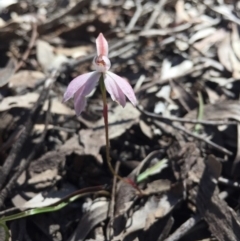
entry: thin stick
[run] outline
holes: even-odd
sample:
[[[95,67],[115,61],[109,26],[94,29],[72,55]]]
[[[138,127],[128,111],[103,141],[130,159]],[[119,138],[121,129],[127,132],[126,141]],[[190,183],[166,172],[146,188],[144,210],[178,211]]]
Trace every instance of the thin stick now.
[[[153,113],[149,112],[145,110],[144,110],[142,106],[137,106],[138,110],[143,114],[149,117],[151,117],[160,120],[174,121],[182,123],[200,124],[205,125],[236,125],[240,122],[236,121],[216,120],[205,120],[191,119],[176,117],[171,117],[173,116],[166,117]]]
[[[186,129],[182,126],[173,124],[172,122],[172,124],[165,122],[164,123],[169,125],[176,129],[181,131],[186,134],[192,137],[208,144],[208,145],[221,152],[228,155],[233,155],[233,153],[225,148],[209,140],[205,137],[195,134],[190,131]],[[155,125],[161,128],[157,121],[153,121]]]
[[[17,171],[11,178],[6,185],[5,188],[2,189],[0,195],[0,209],[3,205],[5,200],[14,186],[15,186],[17,180],[24,170],[26,170],[29,165],[31,161],[39,150],[42,145],[47,133],[47,129],[49,121],[50,116],[51,102],[49,98],[49,100],[48,109],[46,113],[46,116],[44,129],[41,135],[39,143],[35,146],[30,154],[26,160],[23,160],[19,167]]]
[[[37,29],[37,25],[36,23],[32,23],[32,33],[30,41],[28,45],[28,47],[19,63],[18,63],[16,67],[15,72],[19,70],[27,59],[28,58],[32,48],[33,48],[37,39],[38,35]]]
[[[137,21],[141,15],[143,10],[141,3],[141,1],[140,0],[136,0],[136,10],[133,17],[132,16],[131,20],[126,29],[126,33],[130,33],[134,27]]]
[[[113,231],[114,215],[115,200],[116,196],[117,179],[117,178],[118,177],[114,176],[111,195],[111,200],[109,204],[109,210],[108,212],[109,222],[107,226],[107,238],[108,240],[112,240],[113,236]],[[120,166],[120,162],[118,161],[116,164],[115,169],[115,171],[117,174]]]
[[[157,18],[161,13],[164,6],[167,2],[167,0],[159,0],[158,5],[157,3],[152,14],[148,21],[144,27],[144,31],[145,30],[151,29],[154,24],[155,23]]]

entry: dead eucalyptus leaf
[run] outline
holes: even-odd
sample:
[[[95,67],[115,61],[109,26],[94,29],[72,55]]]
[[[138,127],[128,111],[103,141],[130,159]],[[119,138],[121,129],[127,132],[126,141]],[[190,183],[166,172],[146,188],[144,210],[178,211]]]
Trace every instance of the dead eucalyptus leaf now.
[[[0,112],[8,110],[12,108],[22,108],[31,109],[37,100],[39,96],[39,94],[37,93],[27,93],[27,94],[19,96],[8,97],[4,98],[2,102],[0,104]],[[75,112],[62,103],[56,98],[52,100],[51,113],[55,114],[68,115],[75,115]],[[48,105],[48,101],[46,101],[43,107],[43,111],[47,111]]]
[[[39,81],[45,77],[45,75],[41,72],[37,71],[25,70],[21,70],[12,76],[9,80],[9,87],[11,88],[20,87],[24,87],[31,88],[35,87],[38,82]]]
[[[228,34],[226,34],[226,36],[223,41],[219,44],[218,49],[218,57],[220,61],[223,65],[228,71],[232,72],[233,69],[232,66],[229,53],[230,53],[231,49],[230,40],[230,35]]]
[[[57,56],[54,52],[54,49],[49,43],[42,40],[38,40],[37,43],[36,47],[37,53],[37,59],[40,64],[45,72],[49,71],[55,68],[57,69],[63,64],[67,62],[68,62],[68,58],[64,55],[58,54]]]
[[[109,112],[109,119],[108,117],[109,125],[109,139],[113,139],[121,135],[135,123],[141,113],[131,104],[127,103],[124,109],[119,105],[114,108],[112,112]],[[103,117],[96,123],[96,127],[92,129],[83,129],[79,132],[80,138],[85,147],[84,150],[86,154],[94,155],[100,163],[103,159],[100,157],[99,152],[100,148],[105,145],[105,133]]]
[[[206,28],[201,30],[197,32],[189,39],[189,43],[192,44],[199,40],[207,37],[212,34],[216,31],[216,29],[212,27],[213,28]]]
[[[239,52],[240,46],[240,37],[238,29],[238,26],[236,24],[232,24],[231,42],[232,48],[237,58],[240,60],[240,50]]]
[[[160,218],[162,218],[168,214],[175,206],[180,200],[181,196],[176,193],[175,193],[170,190],[170,191],[158,198],[154,196],[149,197],[144,206],[138,209],[131,215],[128,218],[124,231],[118,235],[114,237],[114,240],[123,240],[124,238],[130,234],[139,230],[148,230],[151,226],[153,224]]]
[[[166,58],[163,62],[163,64],[161,74],[161,80],[173,79],[183,75],[193,68],[193,62],[189,60],[185,60],[179,64],[175,66],[172,67],[172,63],[168,60]]]
[[[0,104],[0,111],[5,111],[12,108],[16,107],[21,108],[32,108],[33,105],[36,101],[39,95],[40,94],[34,93],[27,93],[27,94],[20,96],[7,97],[3,99],[3,100]]]
[[[85,239],[90,231],[98,224],[103,221],[107,218],[109,202],[104,198],[95,199],[91,206],[89,211],[82,217],[76,229],[68,240],[69,241],[77,241],[75,240],[81,241],[85,240]]]
[[[54,60],[55,56],[54,51],[53,53],[54,48],[48,43],[42,40],[38,40],[36,44],[37,58],[37,59],[44,71],[47,71],[52,64]]]
[[[17,207],[23,211],[30,208],[37,208],[46,207],[54,204],[60,201],[67,196],[77,190],[71,185],[65,185],[59,190],[53,190],[51,191],[46,194],[40,193],[33,197],[33,198],[26,202],[20,207]]]
[[[144,194],[148,195],[155,194],[159,194],[163,192],[169,191],[171,188],[171,182],[168,180],[159,179],[157,180],[156,180],[147,184],[147,188],[145,189],[144,190]]]
[[[225,37],[227,33],[226,31],[222,29],[219,29],[207,37],[195,43],[194,42],[194,47],[199,51],[202,53],[206,54],[209,51],[210,47],[217,43],[221,42]]]
[[[0,69],[0,87],[2,87],[8,83],[10,78],[11,78],[15,71],[16,65],[14,60],[12,59],[10,59],[7,64],[4,68]]]

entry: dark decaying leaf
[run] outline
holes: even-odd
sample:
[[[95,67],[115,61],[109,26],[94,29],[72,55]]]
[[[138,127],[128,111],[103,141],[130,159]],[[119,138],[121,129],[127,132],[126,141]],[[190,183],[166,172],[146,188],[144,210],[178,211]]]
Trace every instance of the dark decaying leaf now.
[[[125,130],[129,129],[136,121],[140,114],[140,112],[133,107],[130,103],[127,103],[124,110],[121,106],[116,106],[113,110],[113,112],[109,112],[109,138],[112,139],[118,137],[123,134]],[[85,154],[94,155],[100,163],[101,161],[102,163],[102,159],[99,153],[101,147],[105,145],[105,130],[103,124],[103,118],[100,118],[102,119],[95,124],[95,128],[91,129],[81,130],[79,134],[80,136],[81,142],[84,143],[84,147]]]
[[[76,229],[72,235],[68,240],[69,241],[74,241],[76,240],[81,241],[85,240],[85,239],[90,231],[98,224],[105,220],[107,217],[108,210],[108,206],[109,204],[107,200],[103,199],[96,199],[92,204],[88,212],[84,215],[83,216],[78,225]]]
[[[202,176],[199,185],[199,187],[196,199],[196,204],[200,214],[208,224],[211,232],[219,241],[228,241],[237,240],[240,236],[240,222],[238,217],[234,210],[228,206],[226,202],[222,200],[218,197],[218,191],[216,187],[217,180],[221,172],[220,164],[213,156],[209,156]]]

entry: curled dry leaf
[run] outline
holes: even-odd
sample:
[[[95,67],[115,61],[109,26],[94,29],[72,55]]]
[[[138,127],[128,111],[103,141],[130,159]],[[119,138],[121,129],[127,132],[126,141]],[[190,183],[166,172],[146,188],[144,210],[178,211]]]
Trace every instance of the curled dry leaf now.
[[[27,94],[19,96],[8,97],[4,98],[2,102],[0,104],[0,112],[8,110],[12,108],[22,108],[31,109],[37,100],[39,96],[39,94],[35,93],[27,93]],[[69,115],[73,115],[75,114],[73,110],[69,108],[58,100],[58,99],[55,98],[52,100],[51,113],[56,114]],[[48,101],[45,102],[43,109],[45,111],[47,111],[48,105]]]
[[[72,186],[70,185],[66,185],[59,190],[52,190],[47,193],[48,194],[40,193],[38,194],[31,199],[27,201],[21,206],[15,206],[18,208],[23,211],[30,208],[38,208],[45,207],[56,204],[56,203],[60,201],[67,196],[77,190]]]
[[[124,231],[118,235],[114,237],[114,240],[122,240],[127,236],[130,234],[139,230],[147,230],[160,218],[162,218],[168,214],[182,198],[179,191],[179,194],[175,193],[170,190],[170,191],[158,198],[154,196],[149,197],[147,201],[145,203],[143,207],[141,207],[137,210],[131,215],[128,218]]]
[[[16,65],[14,60],[12,59],[10,59],[7,64],[4,68],[0,69],[0,87],[2,87],[8,83],[10,78],[11,78],[15,71]]]
[[[34,88],[39,81],[45,77],[45,75],[41,72],[37,71],[25,70],[21,70],[12,76],[9,80],[9,87],[12,88],[21,87]]]
[[[84,45],[85,46],[81,46],[70,48],[65,48],[61,47],[55,48],[55,50],[56,54],[61,55],[68,56],[66,57],[71,57],[75,59],[80,57],[85,56],[91,52],[92,50],[92,46],[88,46]]]
[[[199,51],[204,54],[207,54],[208,50],[209,52],[210,47],[217,43],[221,42],[223,40],[227,33],[226,31],[222,29],[218,29],[212,34],[198,42],[194,43],[194,47]]]
[[[227,33],[226,36],[223,41],[219,44],[218,49],[218,56],[220,61],[223,65],[228,71],[232,72],[233,69],[232,66],[229,53],[231,52],[230,37],[229,33],[228,35]]]
[[[232,24],[231,42],[232,48],[237,58],[240,60],[240,37],[238,29],[238,25],[234,24]]]
[[[57,69],[63,64],[68,62],[70,60],[64,55],[60,54],[56,54],[54,53],[54,49],[49,43],[42,40],[38,40],[37,43],[36,47],[37,53],[37,59],[44,71],[45,72],[47,72],[55,68]]]
[[[7,1],[0,1],[0,12],[4,11],[6,8],[18,2],[17,0],[9,0]]]
[[[30,93],[20,96],[7,97],[3,99],[3,100],[0,104],[0,111],[5,111],[15,107],[23,108],[27,108],[29,109],[33,107],[33,103],[36,102],[39,95],[36,93]]]
[[[98,224],[102,222],[107,218],[109,202],[104,198],[99,198],[95,200],[94,201],[91,206],[89,211],[82,217],[76,229],[68,240],[69,241],[76,241],[76,240],[80,241],[84,241],[86,238],[89,232]]]
[[[163,62],[161,74],[161,78],[162,82],[164,80],[176,78],[182,76],[184,76],[187,72],[193,68],[193,62],[190,60],[185,60],[179,64],[175,66],[172,66],[172,64],[169,60],[165,59]]]
[[[192,44],[199,40],[207,37],[215,32],[217,30],[214,28],[207,28],[202,30],[201,30],[197,32],[189,39],[189,43]]]

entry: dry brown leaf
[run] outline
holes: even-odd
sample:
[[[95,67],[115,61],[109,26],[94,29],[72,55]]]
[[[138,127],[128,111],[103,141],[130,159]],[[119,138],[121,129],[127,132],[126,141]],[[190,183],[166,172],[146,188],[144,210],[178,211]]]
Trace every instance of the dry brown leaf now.
[[[7,7],[12,5],[18,2],[17,0],[10,0],[6,1],[0,1],[0,12],[4,11]]]
[[[20,96],[7,97],[3,99],[3,100],[0,104],[0,112],[8,110],[12,108],[24,108],[31,109],[37,100],[39,96],[39,94],[35,93],[27,93],[27,94]],[[68,115],[75,115],[75,112],[62,103],[56,98],[52,99],[51,113],[55,114]],[[43,111],[47,111],[48,107],[48,101],[46,101],[43,107]]]
[[[163,192],[169,191],[171,187],[171,183],[170,180],[167,180],[159,179],[157,180],[156,180],[147,184],[147,188],[145,189],[144,190],[144,194],[149,194],[147,195],[153,194],[159,193],[157,194],[159,194]]]
[[[64,55],[68,57],[71,57],[75,59],[82,56],[86,56],[88,54],[92,51],[92,46],[88,46],[84,45],[85,46],[81,46],[70,48],[57,47],[55,48],[55,52],[58,54]]]
[[[47,186],[51,186],[52,182],[56,180],[60,180],[61,178],[62,177],[56,174],[58,174],[58,170],[56,169],[49,169],[51,170],[46,170],[40,173],[41,174],[36,174],[31,178],[28,179],[27,183],[30,185],[34,185],[35,188],[46,188]]]
[[[145,123],[146,122],[142,120],[141,119],[139,124],[142,131],[149,139],[152,139],[153,137],[153,132],[152,130],[150,125],[149,127],[149,125]]]
[[[109,125],[109,139],[113,139],[121,135],[134,124],[140,115],[139,111],[129,103],[123,108],[119,105],[114,108],[112,112],[109,112],[109,119],[108,117]],[[102,117],[96,124],[94,129],[85,129],[87,130],[82,129],[79,133],[81,141],[84,145],[85,154],[89,154],[95,156],[99,162],[102,162],[99,152],[100,148],[105,145],[105,137],[104,122]]]
[[[239,101],[234,101],[226,100],[228,101],[224,101],[213,104],[208,104],[204,106],[203,120],[224,120],[231,119],[235,120],[240,121],[240,108]],[[195,119],[197,115],[197,109],[193,110],[184,116],[184,118],[186,118]],[[187,127],[190,128],[192,127],[192,124],[186,124]]]
[[[161,81],[169,79],[173,79],[184,75],[186,73],[193,68],[193,62],[190,60],[185,60],[179,64],[175,66],[171,67],[172,63],[167,59],[164,59],[162,67],[161,76]]]
[[[15,107],[23,108],[27,108],[29,109],[33,107],[33,105],[36,101],[39,95],[40,94],[34,93],[27,93],[27,94],[20,96],[7,97],[3,99],[3,100],[0,104],[0,111],[5,111]]]
[[[58,171],[59,166],[63,164],[66,158],[66,156],[70,155],[74,153],[78,155],[83,155],[83,148],[79,143],[78,137],[79,136],[75,135],[73,137],[68,140],[61,146],[56,149],[57,150],[50,151],[46,153],[39,158],[31,162],[29,169],[30,176],[32,177],[36,175],[36,173],[41,173],[47,170],[52,170],[57,169]]]
[[[178,26],[172,28],[160,29],[156,29],[142,30],[144,31],[140,32],[140,36],[150,37],[157,36],[164,36],[166,35],[175,33],[184,31],[190,28],[193,25],[190,23],[184,23],[186,24],[182,24]]]
[[[223,41],[219,44],[218,49],[218,57],[220,61],[223,65],[228,71],[232,72],[233,69],[232,66],[230,59],[230,55],[229,54],[231,50],[230,39],[230,35],[228,34],[226,34],[226,36]]]
[[[198,189],[195,195],[196,197],[196,205],[201,216],[204,220],[208,223],[210,232],[220,241],[227,241],[238,240],[238,237],[240,237],[240,223],[237,214],[233,209],[229,207],[227,203],[219,198],[219,191],[217,187],[217,179],[221,172],[221,165],[214,156],[209,156],[206,161],[206,165],[201,178]]]
[[[159,218],[162,218],[168,214],[175,206],[180,200],[181,199],[181,195],[179,195],[182,191],[178,193],[173,192],[170,190],[167,194],[163,194],[160,199],[154,196],[149,197],[144,206],[140,208],[136,211],[130,216],[129,217],[125,226],[125,229],[119,235],[115,236],[113,240],[122,240],[127,236],[130,234],[139,230],[146,230],[150,228],[152,224],[156,222]]]
[[[206,54],[211,46],[212,46],[217,43],[222,41],[226,34],[226,31],[222,29],[219,29],[214,32],[214,33],[207,37],[202,40],[195,43],[194,42],[194,47],[199,51],[204,54]]]
[[[75,191],[77,190],[74,187],[74,186],[67,184],[68,185],[64,185],[60,190],[52,190],[47,193],[39,193],[29,200],[24,202],[21,206],[17,205],[14,206],[16,207],[23,211],[30,208],[39,208],[44,207],[55,204],[55,203],[59,202],[59,201]],[[16,197],[15,199],[15,204],[19,203],[17,202],[16,201]]]
[[[115,213],[114,225],[113,226],[115,235],[119,235],[125,227],[127,220],[127,218],[125,214],[129,212],[129,210],[133,205],[133,204],[138,197],[137,195],[136,197],[136,190],[130,185],[122,181],[120,181],[117,186],[116,202]],[[129,174],[128,178],[135,180],[137,175],[141,172],[141,170],[147,166],[148,166],[151,161],[156,158],[160,158],[162,155],[161,151],[152,151],[145,159]]]
[[[232,10],[233,10],[232,5],[231,6],[229,5],[222,4],[217,6],[213,5],[208,5],[210,8],[218,13],[222,14],[224,17],[237,24],[240,25],[240,19],[234,14]]]
[[[8,83],[10,78],[11,78],[15,71],[15,69],[16,65],[14,60],[12,59],[10,59],[7,64],[4,68],[0,69],[0,87],[2,87]]]
[[[103,222],[107,217],[109,205],[109,202],[104,198],[99,198],[95,200],[94,201],[91,206],[89,211],[82,217],[76,229],[68,240],[69,241],[74,241],[78,240],[79,241],[85,241],[88,234],[95,226],[101,222]]]
[[[58,98],[55,98],[51,100],[51,113],[61,115],[66,115],[73,116],[75,115],[75,111],[72,109],[71,109],[61,102]],[[48,100],[47,100],[44,105],[43,108],[44,111],[47,111],[48,107]]]
[[[232,65],[232,77],[236,79],[239,79],[240,77],[240,61],[236,56],[232,48],[231,48],[229,53],[230,61]]]
[[[189,16],[186,10],[185,9],[185,2],[182,0],[178,0],[176,3],[175,7],[176,11],[176,22],[178,23],[185,22],[189,22],[191,18]]]
[[[42,40],[38,40],[36,45],[37,55],[37,59],[44,71],[45,72],[52,70],[50,69],[58,68],[63,64],[68,62],[68,58],[66,56],[59,54],[57,56],[54,52],[54,49],[49,43]]]
[[[47,71],[52,64],[52,63],[54,60],[55,56],[54,52],[54,48],[48,43],[42,40],[38,40],[36,44],[37,58],[37,59],[44,71]]]
[[[41,72],[37,71],[25,70],[21,70],[12,76],[9,80],[9,87],[12,88],[19,87],[23,87],[34,88],[35,86],[38,82],[39,81],[45,77],[45,75]]]
[[[236,24],[232,24],[232,28],[231,39],[232,48],[237,58],[240,60],[240,38],[239,34],[238,27]]]
[[[189,39],[189,43],[192,44],[199,40],[207,37],[215,32],[216,30],[216,29],[212,27],[210,28],[206,28],[199,31],[192,35],[193,36]]]
[[[239,54],[240,46],[240,42],[237,25],[235,24],[232,25],[231,42],[231,46],[230,59],[232,64],[233,72],[232,74],[233,78],[238,79],[240,78],[240,52]]]

